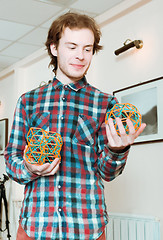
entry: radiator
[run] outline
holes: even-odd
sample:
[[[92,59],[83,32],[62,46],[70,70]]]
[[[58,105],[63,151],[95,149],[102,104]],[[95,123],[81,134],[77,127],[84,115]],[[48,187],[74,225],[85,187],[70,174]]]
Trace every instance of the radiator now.
[[[109,224],[107,225],[106,232],[106,240],[160,240],[160,224],[159,220],[154,217],[148,217],[132,215],[120,214],[116,214],[110,213],[109,216]]]

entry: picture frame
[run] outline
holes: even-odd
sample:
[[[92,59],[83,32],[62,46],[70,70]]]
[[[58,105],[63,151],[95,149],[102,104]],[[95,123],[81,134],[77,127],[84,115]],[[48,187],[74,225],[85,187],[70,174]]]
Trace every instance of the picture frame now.
[[[0,119],[0,155],[3,155],[4,151],[8,141],[8,119],[6,118],[2,119]]]
[[[130,103],[137,107],[137,108],[142,116],[142,122],[146,122],[146,127],[143,132],[139,135],[134,144],[147,143],[158,141],[163,141],[163,76],[158,78],[150,80],[137,84],[121,89],[114,91],[113,94],[118,100],[121,103]]]

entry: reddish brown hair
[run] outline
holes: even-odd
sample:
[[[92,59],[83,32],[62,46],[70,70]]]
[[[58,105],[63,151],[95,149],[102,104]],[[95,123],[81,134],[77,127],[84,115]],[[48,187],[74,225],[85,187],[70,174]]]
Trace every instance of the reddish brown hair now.
[[[99,45],[101,34],[100,28],[99,27],[96,23],[94,19],[84,14],[74,13],[69,12],[65,14],[56,19],[52,24],[49,30],[46,43],[45,44],[47,48],[49,56],[50,56],[51,60],[50,64],[48,65],[52,65],[54,67],[53,70],[55,73],[57,69],[57,57],[53,56],[51,52],[50,47],[51,44],[55,44],[56,46],[57,47],[62,34],[65,28],[68,27],[71,29],[78,28],[78,29],[87,28],[91,30],[93,32],[95,41],[94,40],[93,54],[97,52],[103,48],[101,47],[103,46]]]

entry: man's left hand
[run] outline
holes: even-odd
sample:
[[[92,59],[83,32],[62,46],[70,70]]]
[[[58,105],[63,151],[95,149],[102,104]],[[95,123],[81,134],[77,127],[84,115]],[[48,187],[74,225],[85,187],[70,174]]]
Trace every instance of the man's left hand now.
[[[146,126],[145,122],[141,124],[140,128],[136,131],[131,120],[129,119],[126,120],[129,130],[129,133],[127,134],[124,127],[122,122],[120,118],[116,118],[116,121],[119,129],[120,137],[118,134],[115,128],[112,117],[108,119],[108,124],[106,124],[106,131],[108,140],[108,144],[110,149],[115,152],[120,152],[128,146],[133,144],[136,138],[142,133]]]

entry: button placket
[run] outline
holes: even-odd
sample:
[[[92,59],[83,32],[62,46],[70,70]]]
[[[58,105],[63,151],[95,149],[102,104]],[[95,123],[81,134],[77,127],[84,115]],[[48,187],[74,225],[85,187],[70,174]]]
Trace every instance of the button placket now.
[[[67,89],[68,91],[68,86],[66,85],[65,84],[64,89],[61,97],[61,101],[63,101],[63,106],[62,104],[63,108],[63,111],[61,116],[60,117],[61,122],[63,119],[64,121],[65,116],[64,118],[64,114],[65,104],[67,100],[66,95]]]
[[[59,207],[58,210],[60,212],[63,210]]]

